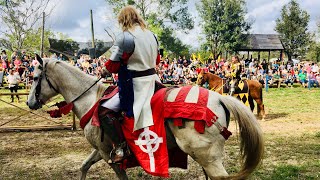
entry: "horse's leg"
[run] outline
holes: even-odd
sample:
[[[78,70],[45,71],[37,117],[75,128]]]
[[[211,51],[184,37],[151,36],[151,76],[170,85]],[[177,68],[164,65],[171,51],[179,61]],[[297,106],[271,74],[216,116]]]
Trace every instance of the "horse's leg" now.
[[[125,170],[121,169],[119,164],[110,164],[108,163],[112,169],[113,169],[117,176],[120,180],[127,180],[128,178]],[[110,154],[111,148],[110,150],[104,149],[99,151],[102,158],[107,162],[108,162],[110,158]],[[105,139],[104,141],[106,141]]]
[[[98,150],[95,149],[83,163],[81,169],[80,167],[81,172],[81,176],[80,178],[81,180],[85,180],[86,179],[86,175],[91,166],[102,159],[102,158],[99,153]]]
[[[248,99],[251,111],[253,112],[254,110],[254,103],[253,99],[249,94],[249,99]],[[259,114],[259,108],[258,110],[258,116]]]
[[[252,81],[248,81],[249,86],[249,96],[250,96],[256,101],[257,105],[257,109],[258,117],[262,117],[262,120],[264,120],[265,116],[264,106],[263,101],[262,86],[258,83]]]
[[[119,165],[117,164],[109,164],[114,171],[116,172],[117,176],[120,180],[128,180],[128,178],[125,170],[121,169]]]
[[[218,129],[214,126],[210,127],[211,130],[207,131],[203,134],[199,134],[194,128],[194,122],[190,121],[185,121],[185,128],[180,129],[172,124],[174,123],[169,123],[170,128],[175,136],[177,144],[182,150],[188,154],[196,161],[202,166],[206,173],[211,179],[215,179],[215,177],[227,176],[228,175],[222,164],[223,153],[224,151],[223,149],[225,140],[220,134]]]

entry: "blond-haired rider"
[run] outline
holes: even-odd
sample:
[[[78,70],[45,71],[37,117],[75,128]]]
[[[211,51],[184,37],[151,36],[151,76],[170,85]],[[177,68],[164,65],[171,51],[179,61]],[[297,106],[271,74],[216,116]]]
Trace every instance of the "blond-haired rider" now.
[[[154,34],[149,30],[148,30],[144,21],[135,8],[131,6],[125,6],[120,12],[118,16],[118,21],[123,31],[117,38],[117,40],[112,48],[113,50],[112,54],[109,60],[105,63],[104,74],[107,72],[112,73],[118,73],[118,77],[119,93],[111,99],[103,104],[101,105],[113,111],[121,111],[125,112],[126,116],[134,118],[134,131],[153,125],[153,120],[150,102],[154,93],[156,80],[160,82],[155,70],[156,64],[160,61],[160,57],[158,53],[158,42]],[[114,162],[118,162],[122,160],[124,155],[122,150],[119,146],[118,142],[114,142],[115,146],[116,146],[114,150],[115,154],[110,158]],[[116,134],[111,134],[108,136],[116,136]]]
[[[233,56],[232,59],[231,66],[231,70],[230,77],[232,81],[231,82],[229,94],[232,96],[233,95],[235,91],[235,87],[238,83],[241,78],[240,76],[241,72],[241,65],[239,59],[239,57],[237,56]]]

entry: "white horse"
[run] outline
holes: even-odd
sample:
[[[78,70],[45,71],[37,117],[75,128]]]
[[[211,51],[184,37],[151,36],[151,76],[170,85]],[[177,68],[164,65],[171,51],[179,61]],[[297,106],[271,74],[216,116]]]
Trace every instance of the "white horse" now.
[[[190,155],[194,160],[200,164],[211,179],[243,179],[250,175],[253,171],[260,163],[263,155],[264,147],[262,132],[253,113],[239,101],[233,97],[225,96],[224,97],[217,93],[210,91],[208,107],[219,117],[218,120],[221,125],[227,126],[229,119],[229,110],[233,114],[235,119],[239,126],[240,136],[240,151],[242,160],[242,170],[237,174],[229,177],[222,163],[224,152],[224,148],[225,140],[220,133],[216,126],[206,127],[204,134],[199,134],[194,128],[194,121],[185,121],[185,128],[179,128],[173,125],[172,120],[166,123],[168,150],[177,146],[186,153]],[[68,103],[72,101],[80,95],[97,81],[94,77],[87,75],[76,68],[64,62],[58,61],[51,59],[41,59],[38,57],[39,64],[35,67],[34,74],[34,81],[28,99],[28,106],[32,109],[39,109],[50,98],[60,93]],[[101,143],[101,136],[100,127],[92,126],[89,122],[84,129],[85,136],[89,142],[95,149],[83,163],[81,169],[81,179],[85,179],[87,172],[91,166],[102,159],[108,162],[110,152],[112,149],[112,144],[108,136],[104,134],[104,141]],[[79,119],[93,106],[97,99],[101,97],[106,87],[98,84],[92,87],[87,92],[74,102],[73,111]],[[116,164],[109,164],[119,179],[128,179],[126,172]],[[175,92],[170,91],[170,94]]]

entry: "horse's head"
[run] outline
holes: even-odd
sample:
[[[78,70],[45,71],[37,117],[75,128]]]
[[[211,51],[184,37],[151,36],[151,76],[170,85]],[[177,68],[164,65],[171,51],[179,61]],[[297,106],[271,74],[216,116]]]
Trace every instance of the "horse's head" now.
[[[197,81],[196,84],[200,86],[202,86],[207,80],[206,74],[202,69],[201,71],[198,75]]]
[[[57,87],[52,84],[52,79],[49,80],[48,73],[47,71],[49,67],[49,61],[42,60],[39,55],[35,55],[39,63],[38,62],[35,66],[32,86],[28,96],[27,105],[28,105],[30,109],[37,109],[41,108],[43,104],[52,97],[58,94]]]

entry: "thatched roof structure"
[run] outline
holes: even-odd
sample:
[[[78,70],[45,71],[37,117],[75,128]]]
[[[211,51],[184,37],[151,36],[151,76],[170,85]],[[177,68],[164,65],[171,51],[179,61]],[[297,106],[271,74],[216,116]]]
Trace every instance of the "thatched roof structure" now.
[[[241,48],[237,50],[239,51],[279,51],[284,50],[284,48],[279,37],[279,35],[273,34],[250,34],[248,38],[249,38],[249,42],[247,46]]]

